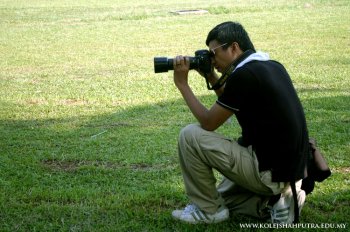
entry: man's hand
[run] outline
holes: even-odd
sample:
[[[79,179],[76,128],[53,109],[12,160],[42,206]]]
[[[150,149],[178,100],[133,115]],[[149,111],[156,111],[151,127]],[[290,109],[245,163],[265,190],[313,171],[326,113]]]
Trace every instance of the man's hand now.
[[[185,86],[188,86],[188,74],[190,66],[190,64],[189,57],[178,56],[174,58],[173,66],[174,64],[174,82],[177,87],[179,89]]]
[[[209,82],[211,86],[214,86],[219,79],[219,78],[216,72],[215,73],[213,66],[211,72],[211,73],[206,74],[206,78],[208,82]],[[222,87],[216,90],[215,91],[216,95],[219,96],[223,93],[224,89],[223,85]],[[205,77],[205,74],[199,70],[196,71],[202,76]]]

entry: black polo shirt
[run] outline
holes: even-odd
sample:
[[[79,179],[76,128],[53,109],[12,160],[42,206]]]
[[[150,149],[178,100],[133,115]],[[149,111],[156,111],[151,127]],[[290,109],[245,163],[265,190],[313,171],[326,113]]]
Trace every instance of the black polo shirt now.
[[[228,79],[223,94],[218,98],[217,103],[226,108],[232,110],[235,114],[242,129],[242,136],[241,145],[246,146],[252,145],[258,159],[260,171],[271,170],[273,181],[285,181],[298,180],[304,178],[304,169],[308,152],[308,135],[305,117],[301,103],[294,88],[291,80],[285,68],[277,61],[252,61],[235,70]]]

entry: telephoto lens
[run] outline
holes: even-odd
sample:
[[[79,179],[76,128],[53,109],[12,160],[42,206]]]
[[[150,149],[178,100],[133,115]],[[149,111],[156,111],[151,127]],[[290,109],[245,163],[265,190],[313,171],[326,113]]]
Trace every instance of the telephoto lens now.
[[[173,70],[173,59],[165,57],[154,57],[154,69],[155,73],[169,72],[167,71],[169,70]]]
[[[154,69],[155,73],[158,73],[167,72],[174,69],[173,64],[173,58],[161,57],[154,57]],[[190,62],[190,69],[195,69],[199,67],[199,59],[196,57],[188,57]]]
[[[198,69],[203,72],[206,73],[210,73],[211,69],[211,59],[210,52],[207,50],[197,50],[195,53],[195,57],[188,57],[189,59],[190,65],[190,69]],[[167,71],[172,70],[173,70],[173,63],[174,59],[173,58],[161,57],[154,57],[154,69],[155,73],[169,72]]]

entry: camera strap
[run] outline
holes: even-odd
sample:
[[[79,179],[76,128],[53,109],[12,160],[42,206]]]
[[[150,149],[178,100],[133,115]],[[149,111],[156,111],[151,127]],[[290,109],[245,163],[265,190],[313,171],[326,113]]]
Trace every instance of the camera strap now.
[[[210,84],[207,77],[207,74],[205,74],[205,77],[208,90],[216,90],[222,87],[226,82],[228,78],[232,73],[235,69],[238,64],[249,56],[255,52],[251,50],[247,50],[226,69],[222,75],[213,86],[210,86]]]

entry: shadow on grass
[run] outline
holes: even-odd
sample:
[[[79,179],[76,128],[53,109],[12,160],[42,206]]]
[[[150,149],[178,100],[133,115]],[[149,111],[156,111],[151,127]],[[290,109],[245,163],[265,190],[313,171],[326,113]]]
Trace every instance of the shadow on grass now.
[[[173,221],[170,215],[173,209],[183,207],[187,202],[183,187],[182,178],[177,159],[177,138],[179,130],[184,126],[195,121],[182,100],[178,100],[134,107],[106,114],[55,119],[19,120],[4,119],[0,121],[1,132],[1,148],[0,167],[1,181],[0,230],[49,230],[152,231],[231,231],[239,229],[239,222],[257,222],[254,219],[234,214],[229,221],[218,225],[204,226],[196,226],[186,225]],[[350,96],[337,96],[324,98],[308,99],[303,101],[311,135],[320,140],[320,147],[325,153],[331,167],[349,167],[349,108]],[[301,222],[312,222],[343,223],[349,213],[349,191],[346,186],[349,181],[348,174],[339,171],[329,180],[322,184],[310,197],[310,204],[306,204]],[[215,99],[211,96],[202,96],[201,100],[209,106]],[[225,130],[229,132],[234,129],[237,131],[238,125],[229,125]],[[49,110],[46,106],[36,105],[44,111]],[[84,106],[65,106],[67,107],[88,107]]]

